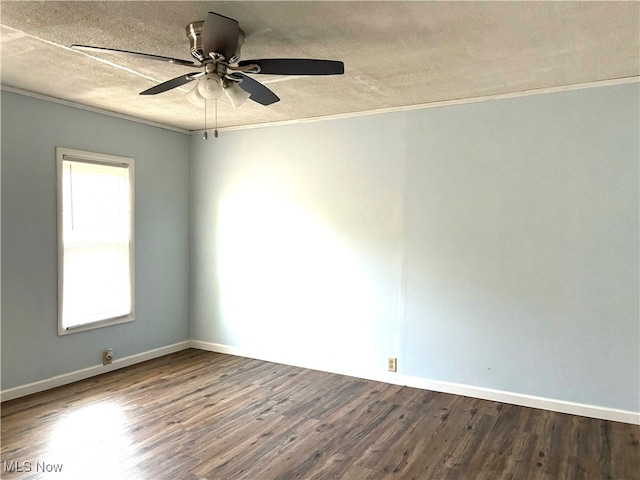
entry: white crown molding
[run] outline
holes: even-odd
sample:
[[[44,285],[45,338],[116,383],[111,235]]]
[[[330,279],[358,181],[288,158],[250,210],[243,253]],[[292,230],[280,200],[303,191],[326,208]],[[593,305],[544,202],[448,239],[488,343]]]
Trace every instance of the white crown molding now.
[[[242,130],[257,128],[271,127],[349,118],[409,111],[457,105],[470,104],[489,101],[524,97],[529,96],[592,88],[620,85],[640,82],[640,76],[626,77],[559,86],[541,88],[507,93],[440,101],[403,106],[393,107],[349,113],[329,115],[300,119],[281,121],[239,126],[221,127],[216,128],[220,132]],[[205,131],[201,129],[190,132],[194,134],[201,134]]]
[[[0,85],[1,90],[54,103],[79,109],[109,116],[142,124],[149,126],[160,128],[184,134],[192,134],[190,130],[183,129],[132,116],[82,104],[28,91],[13,87]]]
[[[523,97],[544,94],[634,83],[640,82],[640,75],[619,78],[527,90],[509,93],[448,100],[404,106],[392,107],[356,112],[306,118],[247,125],[242,125],[216,128],[219,132],[291,125],[321,121],[359,117],[440,107],[476,103],[488,101]],[[177,132],[194,135],[202,135],[204,129],[188,130],[162,124],[132,116],[127,115],[86,105],[24,90],[18,88],[1,85],[1,89],[10,92],[97,113]]]

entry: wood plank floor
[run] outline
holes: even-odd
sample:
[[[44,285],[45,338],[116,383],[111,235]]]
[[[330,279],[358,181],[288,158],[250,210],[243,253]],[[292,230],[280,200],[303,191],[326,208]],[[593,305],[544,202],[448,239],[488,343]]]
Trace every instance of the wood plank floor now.
[[[187,350],[97,377],[2,404],[2,479],[31,479],[199,479],[501,479],[640,479],[640,427],[386,384],[198,350]]]

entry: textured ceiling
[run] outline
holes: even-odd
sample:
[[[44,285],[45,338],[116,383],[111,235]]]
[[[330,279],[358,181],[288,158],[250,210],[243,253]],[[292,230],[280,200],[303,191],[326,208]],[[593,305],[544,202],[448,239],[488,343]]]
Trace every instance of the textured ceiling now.
[[[209,10],[237,19],[246,36],[242,59],[290,57],[337,59],[345,62],[345,75],[328,77],[253,76],[273,89],[282,101],[267,107],[249,101],[236,110],[219,103],[217,124],[222,127],[258,124],[478,97],[630,77],[640,76],[640,3],[634,2],[221,2],[24,2],[2,1],[1,5],[1,80],[3,85],[188,130],[203,129],[204,111],[185,100],[189,85],[154,96],[138,96],[139,92],[168,79],[193,71],[185,67],[138,58],[73,51],[68,48],[73,42],[192,60],[184,27],[191,22],[204,19]],[[213,117],[209,108],[209,126]]]

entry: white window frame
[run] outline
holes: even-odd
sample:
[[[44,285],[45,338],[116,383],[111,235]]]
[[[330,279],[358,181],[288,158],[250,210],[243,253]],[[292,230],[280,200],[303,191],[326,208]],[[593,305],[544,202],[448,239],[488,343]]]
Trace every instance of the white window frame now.
[[[134,188],[135,180],[133,158],[97,153],[66,148],[56,147],[57,199],[57,246],[58,268],[58,335],[64,335],[134,321],[135,315],[135,275],[134,240],[135,210],[134,206],[135,192]],[[130,232],[129,255],[131,310],[128,315],[94,321],[80,325],[68,327],[63,327],[64,269],[63,194],[63,160],[65,160],[114,166],[121,166],[128,169],[129,183]]]

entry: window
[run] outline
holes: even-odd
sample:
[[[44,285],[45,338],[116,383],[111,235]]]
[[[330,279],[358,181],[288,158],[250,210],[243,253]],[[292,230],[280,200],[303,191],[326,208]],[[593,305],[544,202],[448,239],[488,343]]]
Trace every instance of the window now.
[[[134,320],[134,231],[133,189],[134,181],[134,159],[57,147],[58,214],[58,331],[60,335]]]

